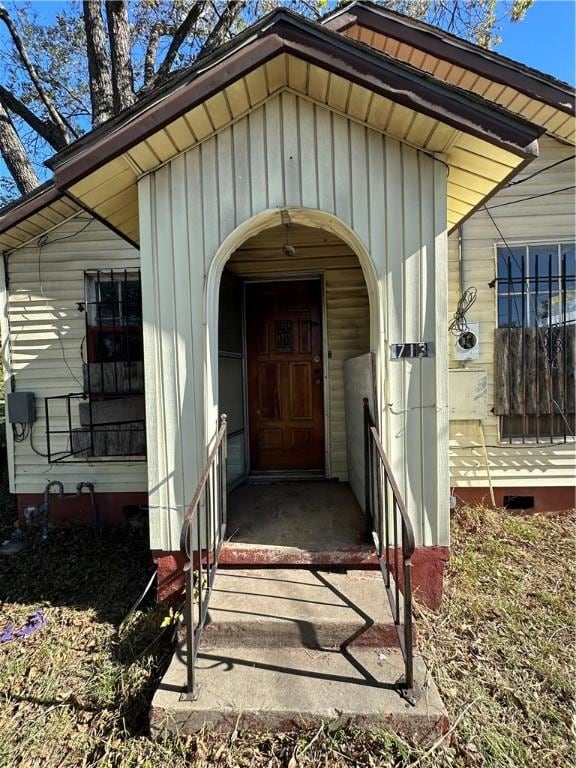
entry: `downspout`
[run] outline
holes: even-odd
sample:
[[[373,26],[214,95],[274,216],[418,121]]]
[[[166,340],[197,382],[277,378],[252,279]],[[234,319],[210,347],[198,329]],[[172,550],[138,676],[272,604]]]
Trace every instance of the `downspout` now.
[[[463,265],[463,226],[461,223],[458,227],[458,267],[459,281],[460,295],[462,296],[464,292]]]

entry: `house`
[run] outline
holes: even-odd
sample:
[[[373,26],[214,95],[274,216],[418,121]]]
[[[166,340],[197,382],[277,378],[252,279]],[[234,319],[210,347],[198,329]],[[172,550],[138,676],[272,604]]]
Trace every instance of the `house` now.
[[[226,412],[227,485],[233,495],[245,479],[327,478],[351,486],[359,505],[383,519],[366,461],[364,398],[415,536],[411,578],[423,599],[438,606],[449,548],[450,506],[478,502],[542,510],[574,507],[574,260],[574,89],[565,83],[416,21],[367,2],[352,2],[315,23],[280,8],[48,161],[54,179],[0,214],[0,247],[3,252],[2,328],[6,389],[12,399],[8,437],[10,485],[21,510],[41,502],[47,481],[60,480],[69,495],[80,481],[91,482],[103,521],[122,521],[125,507],[148,508],[151,548],[158,567],[161,598],[182,585],[181,529]],[[364,554],[339,542],[336,555],[312,540],[290,561],[266,552],[282,540],[239,554],[224,546],[222,562],[315,564],[362,566]],[[75,500],[51,497],[51,515],[65,519],[89,518],[88,495]]]

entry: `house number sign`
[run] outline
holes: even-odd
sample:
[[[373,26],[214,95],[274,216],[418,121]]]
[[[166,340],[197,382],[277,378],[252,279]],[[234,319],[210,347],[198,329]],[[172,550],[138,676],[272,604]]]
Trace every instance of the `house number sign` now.
[[[391,359],[394,360],[412,358],[426,358],[434,356],[434,352],[433,343],[429,342],[408,342],[404,343],[390,344],[391,355]]]

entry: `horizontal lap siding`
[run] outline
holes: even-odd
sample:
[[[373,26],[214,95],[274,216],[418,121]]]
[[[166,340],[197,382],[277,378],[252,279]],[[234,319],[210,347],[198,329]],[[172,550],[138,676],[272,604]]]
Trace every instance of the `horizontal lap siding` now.
[[[496,289],[487,285],[496,276],[495,245],[503,240],[485,211],[479,211],[463,225],[463,253],[464,287],[476,286],[478,293],[477,301],[468,314],[468,319],[480,322],[480,360],[469,365],[488,371],[488,417],[482,422],[487,446],[488,468],[482,442],[479,422],[452,421],[450,425],[450,453],[451,481],[454,486],[487,486],[489,477],[495,486],[552,486],[573,485],[576,474],[576,457],[574,441],[565,445],[516,447],[507,444],[499,445],[499,419],[489,412],[494,406],[494,330],[496,326]],[[545,194],[574,185],[575,172],[574,149],[546,136],[540,140],[540,155],[515,180],[519,180],[559,161],[567,160],[523,183],[503,190],[486,203],[503,236],[510,245],[517,243],[574,240],[576,235],[575,216],[575,196],[574,189],[497,208],[493,206],[531,196]],[[449,309],[453,313],[459,297],[457,236],[453,235],[449,242]]]
[[[46,432],[44,397],[81,392],[82,372],[81,344],[84,350],[85,314],[78,310],[77,303],[84,301],[84,270],[136,268],[140,265],[139,252],[100,223],[82,214],[49,233],[46,244],[41,247],[35,244],[14,251],[8,257],[10,343],[12,372],[17,390],[35,392],[37,419],[33,428],[33,445],[39,452],[46,453]],[[30,440],[13,444],[14,458],[14,476],[11,491],[18,493],[35,493],[43,491],[47,482],[52,479],[63,480],[66,494],[73,492],[79,480],[92,481],[97,492],[120,492],[147,491],[146,462],[92,462],[50,464],[31,449]],[[54,426],[66,427],[68,422],[54,418]],[[78,405],[72,405],[76,427]]]
[[[379,321],[371,331],[372,346],[379,352],[383,437],[421,544],[447,544],[448,442],[446,353],[445,323],[447,302],[446,219],[446,175],[444,166],[422,153],[286,92],[140,181],[140,213],[145,322],[146,386],[155,410],[148,413],[148,430],[159,450],[149,460],[151,503],[162,512],[152,527],[152,546],[165,549],[176,548],[182,513],[193,494],[207,455],[206,441],[216,427],[217,384],[211,377],[216,357],[213,318],[206,315],[210,267],[221,243],[242,223],[266,210],[284,207],[318,209],[336,216],[358,235],[373,262],[378,292],[373,315]],[[391,341],[435,341],[438,358],[389,364],[388,346]],[[357,310],[353,300],[338,295],[339,287],[329,285],[329,302],[343,319]],[[334,359],[334,369],[340,369],[342,360]]]
[[[349,247],[335,236],[318,229],[291,226],[287,235],[284,227],[267,230],[246,242],[228,262],[228,268],[244,277],[272,278],[283,273],[296,276],[302,274],[322,274],[324,279],[326,314],[326,336],[328,355],[328,393],[330,477],[347,480],[346,433],[344,401],[343,360],[370,351],[370,325],[368,293],[361,267],[355,254]],[[296,250],[294,258],[288,259],[282,256],[281,249],[287,237]]]

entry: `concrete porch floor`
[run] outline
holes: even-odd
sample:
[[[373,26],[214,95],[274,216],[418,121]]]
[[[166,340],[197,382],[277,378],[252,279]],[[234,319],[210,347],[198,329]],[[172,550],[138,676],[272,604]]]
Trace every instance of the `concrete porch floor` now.
[[[234,490],[228,497],[228,542],[223,549],[220,561],[221,565],[261,565],[265,564],[304,565],[341,565],[351,567],[375,564],[365,518],[348,484],[329,480],[283,481],[267,482],[260,480],[255,483],[248,483]]]

